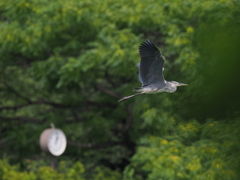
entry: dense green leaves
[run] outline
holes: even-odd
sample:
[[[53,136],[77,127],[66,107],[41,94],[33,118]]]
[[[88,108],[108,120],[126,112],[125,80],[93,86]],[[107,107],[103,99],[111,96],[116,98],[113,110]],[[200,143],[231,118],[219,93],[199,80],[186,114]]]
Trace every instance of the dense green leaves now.
[[[239,176],[239,120],[239,51],[240,44],[239,11],[240,3],[236,0],[199,0],[183,0],[172,1],[164,0],[116,1],[110,0],[102,1],[72,0],[66,1],[58,0],[51,2],[44,0],[9,0],[0,2],[0,108],[0,152],[3,159],[8,158],[10,163],[4,160],[0,161],[0,172],[3,179],[112,179],[122,179],[122,174],[125,179],[235,179]],[[177,92],[138,96],[125,102],[117,103],[118,98],[131,93],[132,88],[141,86],[137,78],[137,63],[139,62],[138,45],[149,38],[162,52],[166,58],[164,75],[166,79],[189,84],[189,86],[179,88]],[[47,157],[40,152],[38,142],[41,132],[52,123],[63,130],[68,138],[68,146],[64,155],[59,158],[59,166],[54,171],[48,166]],[[15,165],[10,164],[19,164],[19,168]],[[63,162],[69,162],[68,166]]]
[[[155,128],[155,135],[157,131],[161,131],[162,137],[154,136],[147,136],[140,141],[140,145],[137,150],[136,154],[131,158],[131,162],[124,171],[124,179],[141,179],[141,174],[145,174],[148,179],[224,179],[234,179],[238,177],[239,161],[235,159],[236,154],[232,152],[239,150],[238,143],[239,135],[236,134],[239,128],[239,119],[231,120],[231,126],[228,121],[224,121],[218,122],[210,120],[206,123],[202,125],[195,120],[187,122],[177,122],[177,119],[173,117],[169,117],[168,124],[154,123],[161,129],[157,130]],[[153,118],[151,113],[148,113],[148,117],[146,119],[152,118],[157,120],[157,116]],[[162,133],[163,129],[166,132]]]
[[[0,163],[0,170],[1,168],[0,175],[1,179],[8,180],[14,179],[19,180],[25,179],[28,180],[44,180],[48,179],[65,180],[65,179],[72,180],[84,180],[90,178],[90,179],[99,180],[107,179],[112,180],[117,180],[121,178],[121,177],[120,173],[113,171],[112,171],[107,168],[98,167],[94,169],[91,178],[86,175],[84,166],[79,161],[74,164],[69,163],[71,162],[61,161],[57,169],[52,169],[51,167],[45,166],[40,167],[36,169],[32,169],[32,165],[35,163],[28,159],[26,161],[31,172],[20,172],[18,166],[12,166],[6,161],[8,160],[1,160]]]

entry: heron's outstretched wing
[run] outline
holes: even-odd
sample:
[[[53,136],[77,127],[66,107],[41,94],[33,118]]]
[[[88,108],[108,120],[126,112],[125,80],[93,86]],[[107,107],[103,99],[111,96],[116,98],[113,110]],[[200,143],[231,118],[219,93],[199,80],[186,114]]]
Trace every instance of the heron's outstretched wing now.
[[[163,73],[163,70],[164,58],[160,51],[149,41],[151,40],[147,40],[147,41],[142,43],[139,47],[139,52],[141,59],[140,65],[139,68],[139,77],[140,81],[142,84],[142,86],[146,86],[150,84],[157,84],[160,86],[162,85],[160,84],[165,84]]]

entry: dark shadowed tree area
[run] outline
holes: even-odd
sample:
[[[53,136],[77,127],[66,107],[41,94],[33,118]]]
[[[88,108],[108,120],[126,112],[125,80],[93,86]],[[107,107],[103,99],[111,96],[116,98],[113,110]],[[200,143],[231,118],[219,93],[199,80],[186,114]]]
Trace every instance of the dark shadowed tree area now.
[[[237,180],[240,175],[240,136],[239,132],[240,124],[240,2],[236,0],[177,0],[173,1],[165,0],[114,1],[64,0],[49,1],[45,0],[9,0],[0,2],[0,152],[0,179],[9,180],[17,179],[36,180],[56,179],[61,180],[162,180],[202,180]],[[188,87],[179,87],[175,93],[165,93],[139,96],[120,103],[116,100],[133,93],[132,89],[141,85],[137,77],[137,64],[140,60],[138,53],[138,45],[149,38],[161,51],[166,58],[164,75],[166,80],[173,80],[188,84]],[[50,166],[50,155],[42,152],[39,146],[39,138],[42,131],[50,126],[50,122],[65,132],[68,142],[67,148],[62,156],[56,158],[57,166],[54,170]]]

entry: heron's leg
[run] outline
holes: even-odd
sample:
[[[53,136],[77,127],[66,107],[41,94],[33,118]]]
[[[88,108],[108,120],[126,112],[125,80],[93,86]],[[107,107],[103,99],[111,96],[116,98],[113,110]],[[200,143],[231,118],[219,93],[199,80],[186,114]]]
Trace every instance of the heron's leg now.
[[[136,94],[129,96],[121,98],[123,99],[118,100],[118,102],[120,102],[135,96],[144,94],[145,93],[147,92],[141,92]]]

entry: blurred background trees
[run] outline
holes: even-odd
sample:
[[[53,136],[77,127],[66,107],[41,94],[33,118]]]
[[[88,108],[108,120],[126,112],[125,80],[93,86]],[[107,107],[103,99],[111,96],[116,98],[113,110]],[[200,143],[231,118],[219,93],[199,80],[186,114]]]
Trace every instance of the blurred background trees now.
[[[108,0],[100,2],[96,1],[58,0],[52,2],[45,0],[9,0],[0,2],[0,79],[0,155],[0,178],[5,179],[120,179],[152,180],[159,179],[238,179],[240,164],[239,152],[240,106],[240,70],[240,4],[237,0],[199,0],[172,1],[162,0],[118,1]],[[118,104],[118,99],[125,95],[129,95],[134,87],[140,86],[137,76],[137,63],[139,62],[138,45],[149,38],[162,52],[166,58],[164,75],[167,80],[173,80],[189,84],[187,88],[180,88],[173,94],[166,93],[140,96]],[[54,170],[49,167],[49,156],[41,152],[38,144],[39,136],[44,129],[49,127],[50,123],[63,130],[68,138],[68,146],[64,154],[58,158],[58,167]]]

